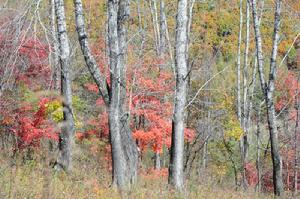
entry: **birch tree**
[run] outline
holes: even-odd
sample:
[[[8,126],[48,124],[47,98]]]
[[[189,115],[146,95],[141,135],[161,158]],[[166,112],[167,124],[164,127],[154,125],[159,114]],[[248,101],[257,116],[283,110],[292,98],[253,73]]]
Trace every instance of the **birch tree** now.
[[[160,14],[159,21],[160,27],[159,25],[160,29],[159,27],[160,33],[160,43],[159,41],[160,47],[160,55],[163,55],[166,51],[166,33],[167,29],[166,24],[165,5],[164,0],[160,0]]]
[[[50,22],[49,26],[50,24],[51,35],[53,43],[52,45],[53,49],[53,53],[51,50],[49,55],[50,61],[49,60],[51,66],[52,65],[53,70],[52,79],[53,83],[53,87],[56,91],[57,90],[59,89],[60,79],[60,72],[58,62],[59,62],[58,53],[57,34],[56,24],[55,7],[55,0],[49,0],[50,8],[50,16],[49,18]]]
[[[64,0],[55,0],[55,12],[57,23],[58,44],[59,48],[59,62],[61,69],[61,93],[63,100],[63,119],[61,131],[59,139],[59,154],[57,159],[56,168],[59,169],[70,170],[71,166],[72,154],[72,147],[74,132],[74,121],[72,109],[72,94],[71,83],[72,85],[70,74],[70,49],[65,18],[64,4]]]
[[[175,50],[175,64],[176,80],[175,103],[172,125],[172,136],[171,153],[169,169],[169,184],[173,185],[177,190],[182,190],[184,183],[183,165],[184,151],[184,130],[185,126],[184,122],[185,116],[185,109],[187,93],[187,77],[188,73],[187,58],[188,58],[187,49],[188,38],[187,34],[188,12],[187,14],[188,0],[178,0],[177,14],[176,19],[176,27]]]
[[[278,48],[279,38],[280,19],[281,9],[281,0],[275,0],[275,14],[274,29],[272,51],[270,61],[270,70],[268,79],[267,83],[265,79],[264,64],[264,57],[262,47],[262,41],[261,34],[259,26],[259,21],[257,13],[257,9],[256,0],[252,0],[251,3],[252,7],[253,23],[255,35],[256,47],[256,54],[258,62],[258,69],[261,86],[265,99],[267,107],[267,117],[270,137],[271,145],[271,152],[273,167],[273,176],[274,194],[278,196],[282,195],[284,190],[283,186],[282,173],[282,164],[281,157],[279,153],[278,136],[274,103],[274,96],[276,72],[276,61]]]
[[[240,0],[239,3],[239,17],[240,15],[239,22],[239,26],[238,43],[237,62],[237,116],[240,123],[242,126],[242,110],[241,91],[241,48],[242,42],[243,22],[243,0]],[[242,165],[244,168],[244,137],[242,137],[240,141],[240,145],[241,159]],[[246,170],[242,169],[242,182],[244,189],[246,185],[245,171]]]
[[[108,0],[108,41],[109,47],[110,85],[108,85],[104,74],[101,73],[93,56],[89,47],[88,38],[85,28],[84,18],[82,4],[81,0],[74,0],[77,31],[82,52],[87,66],[92,76],[98,87],[100,93],[105,103],[109,116],[109,124],[110,140],[112,151],[112,160],[113,168],[112,175],[113,185],[122,189],[135,182],[137,175],[137,169],[138,155],[137,148],[132,136],[129,126],[129,115],[126,111],[125,102],[126,94],[126,81],[125,77],[126,67],[126,52],[127,48],[126,29],[126,21],[129,16],[129,1],[125,0]]]
[[[150,14],[151,12],[152,22],[153,30],[154,34],[155,46],[156,54],[159,55],[160,53],[160,23],[158,19],[157,2],[156,0],[149,0]]]

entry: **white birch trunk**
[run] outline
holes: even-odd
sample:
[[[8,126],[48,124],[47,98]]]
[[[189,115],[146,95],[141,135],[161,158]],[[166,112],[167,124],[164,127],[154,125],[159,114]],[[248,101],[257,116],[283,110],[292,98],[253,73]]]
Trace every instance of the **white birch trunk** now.
[[[187,12],[188,0],[178,0],[178,9],[176,19],[176,27],[175,50],[175,61],[176,79],[175,104],[173,116],[172,127],[172,136],[171,153],[169,169],[169,184],[173,185],[177,190],[182,190],[184,185],[183,163],[184,155],[184,130],[185,126],[184,122],[185,116],[184,117],[187,93],[187,80],[188,70],[187,61],[188,55],[186,51],[188,39],[187,34],[188,13]]]

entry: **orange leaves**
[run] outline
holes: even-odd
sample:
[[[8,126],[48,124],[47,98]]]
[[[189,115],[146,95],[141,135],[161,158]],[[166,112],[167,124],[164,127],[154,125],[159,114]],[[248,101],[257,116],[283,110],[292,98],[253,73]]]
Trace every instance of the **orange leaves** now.
[[[135,139],[137,139],[140,148],[142,152],[149,149],[156,153],[161,153],[164,146],[171,148],[171,139],[172,129],[171,125],[172,121],[173,103],[173,93],[174,85],[173,72],[166,70],[160,70],[159,66],[166,64],[164,60],[157,58],[149,58],[149,57],[145,59],[144,58],[142,66],[136,74],[137,87],[135,88],[130,106],[131,106],[131,114],[138,118],[139,123],[137,126],[133,120],[132,126],[134,130],[133,134]],[[185,138],[188,142],[192,141],[194,137],[194,131],[190,129],[186,129]]]
[[[185,138],[187,141],[188,142],[192,142],[194,140],[195,136],[195,130],[187,128],[186,127],[184,134]]]
[[[14,122],[13,118],[10,116],[3,116],[5,117],[1,120],[1,124],[4,125],[12,125]]]
[[[78,131],[75,135],[75,137],[78,139],[76,140],[82,141],[85,137],[85,133],[79,132]]]
[[[161,153],[163,145],[166,145],[169,149],[168,141],[169,137],[168,133],[164,132],[163,129],[155,128],[153,128],[148,131],[138,130],[133,133],[134,138],[138,140],[138,144],[143,153],[147,147],[151,148],[154,152]]]
[[[168,174],[168,168],[162,168],[158,170],[159,169],[149,168],[151,169],[143,170],[141,171],[141,175],[147,179],[150,179],[155,180],[161,178],[167,178]]]
[[[171,145],[171,128],[170,126],[165,128],[151,128],[151,129],[147,131],[141,130],[136,130],[133,134],[134,138],[138,140],[138,144],[142,151],[142,152],[146,150],[147,148],[151,148],[153,152],[160,153],[162,152],[163,145],[170,149]],[[195,137],[195,130],[186,128],[185,131],[185,140],[188,142],[192,142]]]

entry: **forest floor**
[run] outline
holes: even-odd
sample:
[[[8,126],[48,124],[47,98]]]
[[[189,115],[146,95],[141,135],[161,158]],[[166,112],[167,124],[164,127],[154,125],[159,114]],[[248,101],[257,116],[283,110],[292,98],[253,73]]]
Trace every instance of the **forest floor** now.
[[[195,199],[263,199],[273,198],[271,194],[257,193],[253,190],[244,191],[240,190],[236,191],[234,185],[227,183],[231,181],[224,179],[221,183],[209,176],[197,177],[198,179],[188,181],[186,186],[184,192],[180,194],[171,189],[167,184],[167,169],[163,169],[160,173],[152,170],[141,169],[137,183],[129,192],[121,194],[116,190],[110,187],[111,180],[109,159],[104,154],[102,149],[105,147],[100,143],[90,142],[88,143],[83,143],[74,151],[73,158],[73,168],[71,172],[67,173],[54,171],[48,163],[54,160],[55,154],[51,156],[46,150],[39,149],[38,154],[33,156],[26,153],[22,153],[14,157],[8,152],[0,151],[0,199],[83,199],[116,199],[120,198],[137,199],[169,199],[173,198],[184,199],[188,198]],[[151,158],[150,160],[148,167],[151,163]]]
[[[128,193],[123,194],[123,198],[116,190],[110,188],[110,177],[108,171],[99,173],[102,170],[85,168],[84,164],[80,167],[75,166],[71,173],[67,174],[63,173],[54,173],[51,169],[46,169],[40,165],[33,162],[20,166],[12,166],[1,164],[0,169],[0,198],[19,199],[92,199],[96,198],[111,199],[117,198],[149,199],[164,198],[162,199],[175,198],[219,199],[248,199],[271,198],[271,194],[266,195],[262,194],[258,194],[253,191],[235,191],[234,188],[227,188],[216,185],[203,185],[197,182],[189,182],[183,194],[179,194],[169,189],[167,185],[167,180],[166,176],[160,177],[155,177],[151,178],[145,175],[140,175],[137,185]]]
[[[0,198],[25,199],[47,199],[93,199],[99,198],[107,199],[122,198],[118,192],[110,188],[108,184],[109,180],[105,181],[105,177],[98,177],[88,171],[83,171],[80,173],[73,173],[68,175],[62,174],[52,174],[48,176],[45,172],[33,166],[10,169],[4,172],[3,172],[1,167],[0,190]],[[123,194],[123,198],[149,199],[164,198],[162,199],[175,198],[220,199],[248,199],[273,198],[269,195],[257,194],[257,193],[250,191],[245,192],[232,189],[200,185],[190,185],[183,194],[178,194],[173,191],[170,191],[166,185],[166,179],[157,179],[153,180],[141,178],[138,183],[129,193]]]

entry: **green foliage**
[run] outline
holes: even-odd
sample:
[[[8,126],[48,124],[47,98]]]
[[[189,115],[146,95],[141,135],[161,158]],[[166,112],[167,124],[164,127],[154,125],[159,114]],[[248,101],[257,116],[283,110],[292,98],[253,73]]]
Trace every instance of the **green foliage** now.
[[[21,100],[24,102],[26,102],[30,104],[37,104],[39,100],[39,99],[36,93],[29,89],[25,84],[21,84],[20,86],[20,90],[22,94],[22,96]]]
[[[79,97],[75,95],[72,97],[72,99],[73,107],[76,112],[80,112],[84,110],[85,110],[86,106],[87,106],[85,102],[86,101],[84,101]]]
[[[295,59],[297,55],[297,52],[295,48],[296,47],[292,47],[288,55],[289,59],[295,60],[293,59]]]

